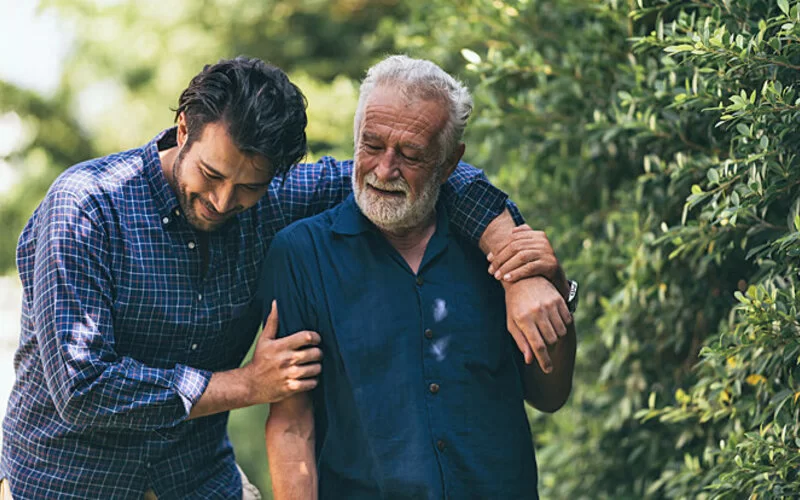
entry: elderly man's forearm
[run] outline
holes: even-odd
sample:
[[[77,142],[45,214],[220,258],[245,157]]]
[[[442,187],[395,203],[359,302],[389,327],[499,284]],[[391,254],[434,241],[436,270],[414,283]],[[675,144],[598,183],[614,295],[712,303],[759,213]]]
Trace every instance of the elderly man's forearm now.
[[[525,366],[524,382],[525,388],[525,398],[528,403],[543,412],[552,413],[560,409],[567,401],[571,392],[574,371],[577,341],[575,325],[571,323],[567,328],[567,334],[553,346],[549,348],[549,354],[551,358],[553,369],[551,373],[545,374],[536,362]]]
[[[265,438],[274,498],[278,500],[309,499],[316,499],[318,495],[315,443],[315,429],[313,415],[309,398],[303,393],[271,406],[269,415],[265,428]]]

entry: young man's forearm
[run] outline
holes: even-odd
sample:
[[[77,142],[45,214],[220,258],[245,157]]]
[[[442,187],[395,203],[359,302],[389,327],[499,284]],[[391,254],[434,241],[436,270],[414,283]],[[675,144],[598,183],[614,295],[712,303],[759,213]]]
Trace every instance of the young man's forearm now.
[[[318,481],[316,465],[314,424],[312,407],[308,395],[301,394],[289,398],[282,402],[271,405],[270,412],[265,428],[265,438],[274,498],[278,500],[311,499],[316,500],[318,496]]]
[[[188,418],[192,419],[254,405],[250,381],[243,367],[229,371],[213,373],[205,390],[198,401],[193,405]]]

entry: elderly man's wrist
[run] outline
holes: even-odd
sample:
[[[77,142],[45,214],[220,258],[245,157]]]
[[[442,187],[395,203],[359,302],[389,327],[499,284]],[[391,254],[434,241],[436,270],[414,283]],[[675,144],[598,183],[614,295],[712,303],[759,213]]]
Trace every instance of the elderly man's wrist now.
[[[555,281],[551,281],[557,289],[566,302],[568,300],[570,289],[570,284],[563,270],[559,266],[559,269],[556,275]]]

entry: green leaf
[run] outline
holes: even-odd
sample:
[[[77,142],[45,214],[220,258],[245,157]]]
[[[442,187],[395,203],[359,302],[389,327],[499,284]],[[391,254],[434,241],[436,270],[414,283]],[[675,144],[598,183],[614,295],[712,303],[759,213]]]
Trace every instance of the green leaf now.
[[[671,46],[665,48],[664,51],[671,54],[676,53],[692,51],[696,48],[692,45],[686,44],[679,45]]]
[[[462,48],[461,53],[462,57],[470,63],[475,64],[480,64],[482,61],[481,56],[475,52],[466,48]]]
[[[736,126],[736,130],[741,134],[748,137],[750,136],[750,130],[748,126],[742,123],[738,123]]]
[[[790,15],[790,12],[788,0],[777,0],[777,2],[778,6],[783,13],[788,16]]]
[[[713,184],[718,184],[720,179],[720,178],[719,174],[717,170],[713,168],[710,168],[707,172],[707,177],[709,181]]]

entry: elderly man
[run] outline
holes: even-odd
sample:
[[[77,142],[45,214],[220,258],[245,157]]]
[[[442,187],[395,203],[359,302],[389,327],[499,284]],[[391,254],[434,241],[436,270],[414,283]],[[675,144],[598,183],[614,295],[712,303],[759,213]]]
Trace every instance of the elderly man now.
[[[316,391],[294,395],[272,406],[266,426],[266,442],[275,496],[279,499],[314,498],[537,498],[537,475],[535,459],[523,401],[550,413],[563,406],[571,390],[576,341],[572,324],[548,346],[553,367],[547,374],[536,364],[525,364],[506,328],[503,289],[479,268],[483,256],[456,234],[438,198],[439,188],[456,166],[465,149],[460,140],[472,105],[467,89],[431,62],[394,55],[370,69],[363,83],[355,123],[353,194],[340,206],[290,226],[276,236],[267,258],[263,279],[266,300],[279,310],[281,336],[301,328],[320,332],[324,367]]]

